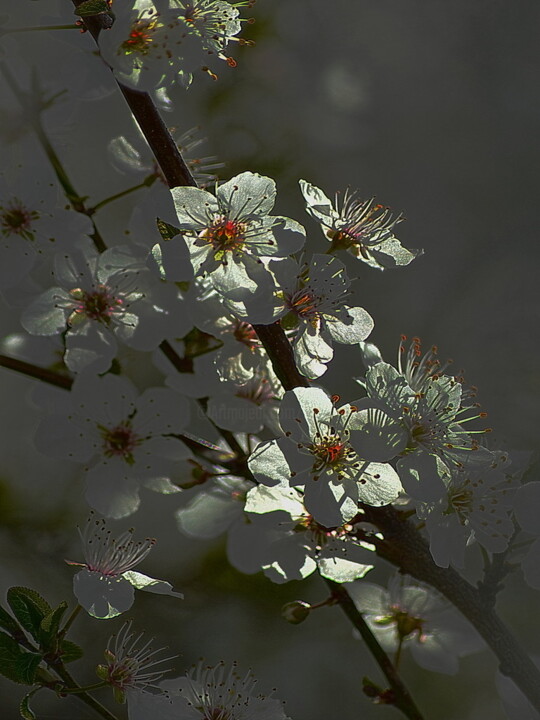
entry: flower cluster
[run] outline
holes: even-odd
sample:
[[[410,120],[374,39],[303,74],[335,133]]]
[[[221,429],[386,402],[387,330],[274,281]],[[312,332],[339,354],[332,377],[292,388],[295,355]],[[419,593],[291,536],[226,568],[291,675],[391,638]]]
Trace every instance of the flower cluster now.
[[[196,71],[202,70],[216,77],[209,65],[213,59],[225,60],[233,68],[237,63],[226,54],[228,43],[239,40],[235,36],[241,31],[240,7],[251,5],[250,1],[230,3],[225,0],[124,0],[113,4],[115,18],[112,28],[100,34],[99,43],[101,54],[121,82],[138,90],[149,91],[169,87],[177,80],[185,87],[189,86]]]

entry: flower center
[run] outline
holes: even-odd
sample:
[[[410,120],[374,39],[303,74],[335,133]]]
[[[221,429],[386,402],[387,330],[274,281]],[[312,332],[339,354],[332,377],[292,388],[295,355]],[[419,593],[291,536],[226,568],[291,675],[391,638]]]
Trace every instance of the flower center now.
[[[286,304],[292,312],[296,314],[298,317],[309,320],[315,320],[318,316],[317,308],[318,304],[318,298],[310,290],[303,289],[296,292],[286,300]]]
[[[246,224],[228,219],[222,216],[217,216],[212,225],[203,231],[203,235],[208,242],[212,245],[215,250],[215,260],[221,260],[226,253],[241,248],[245,240]]]
[[[4,235],[14,234],[19,235],[29,240],[34,240],[34,235],[31,229],[32,221],[39,218],[39,213],[35,211],[30,211],[17,199],[13,199],[8,206],[0,206],[0,227]]]
[[[259,346],[258,337],[251,324],[244,321],[237,320],[235,326],[234,325],[233,334],[234,338],[239,342],[247,346],[252,351]]]
[[[90,293],[80,288],[71,289],[70,294],[75,301],[75,306],[71,314],[68,319],[68,324],[71,326],[82,320],[87,319],[96,321],[106,325],[110,323],[111,317],[114,313],[123,307],[124,301],[120,298],[115,298],[106,286],[101,285]]]
[[[445,512],[447,514],[456,513],[461,524],[464,524],[470,511],[473,497],[473,492],[464,485],[451,491],[448,497],[448,506]]]
[[[133,452],[144,440],[137,436],[132,429],[130,421],[126,420],[113,428],[108,428],[98,425],[103,441],[103,452],[106,457],[119,457],[125,460],[126,464],[133,465],[135,462]]]
[[[151,48],[153,40],[152,35],[157,26],[157,17],[149,19],[139,19],[133,23],[128,39],[121,44],[118,50],[118,55],[122,52],[127,55],[136,53],[144,55],[147,55]]]
[[[383,626],[394,625],[399,638],[401,641],[414,633],[418,633],[418,642],[425,642],[426,636],[423,630],[424,620],[420,618],[410,615],[405,611],[401,609],[398,605],[394,605],[389,608],[389,614],[375,618],[375,624]]]
[[[253,382],[249,382],[244,386],[241,387],[236,394],[236,396],[244,398],[259,406],[271,401],[277,399],[267,379],[263,379],[259,380],[255,379]]]

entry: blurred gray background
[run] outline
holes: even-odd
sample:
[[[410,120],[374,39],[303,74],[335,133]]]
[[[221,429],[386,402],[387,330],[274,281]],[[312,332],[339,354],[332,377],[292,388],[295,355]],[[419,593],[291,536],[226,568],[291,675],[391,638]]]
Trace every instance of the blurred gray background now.
[[[247,169],[274,177],[278,185],[278,212],[305,222],[310,250],[326,248],[320,229],[305,215],[297,181],[301,177],[323,188],[329,196],[350,186],[407,216],[396,232],[405,246],[424,248],[426,254],[407,268],[381,273],[347,258],[359,302],[374,316],[376,325],[371,339],[393,363],[401,333],[421,336],[426,348],[437,343],[442,360],[449,356],[475,386],[499,446],[536,451],[539,422],[539,311],[537,274],[540,257],[537,216],[540,101],[540,6],[531,0],[380,0],[376,1],[260,0],[250,12],[258,21],[243,33],[257,41],[254,48],[238,47],[236,69],[223,68],[218,83],[202,77],[187,91],[173,90],[174,110],[164,119],[183,130],[199,124],[208,141],[203,150],[227,163],[223,179]],[[140,593],[130,616],[176,654],[179,672],[203,655],[209,662],[237,659],[242,667],[252,667],[266,691],[275,686],[293,720],[339,718],[391,719],[399,714],[390,708],[373,707],[360,690],[365,673],[378,682],[378,672],[338,609],[321,609],[300,627],[289,626],[278,616],[282,604],[292,599],[321,600],[326,592],[318,580],[275,586],[261,576],[245,577],[228,567],[222,544],[189,540],[177,532],[172,512],[185,500],[146,493],[141,510],[121,526],[134,525],[140,535],[159,533],[157,549],[141,570],[169,580],[187,596],[183,603]],[[71,598],[71,572],[62,559],[81,560],[75,528],[86,516],[79,466],[54,463],[33,450],[31,436],[39,419],[27,396],[34,383],[2,368],[2,456],[0,460],[1,590],[15,584],[29,585],[42,592],[51,603]],[[77,101],[49,121],[55,144],[81,192],[96,200],[127,187],[132,180],[110,169],[105,146],[110,138],[128,131],[130,118],[121,98],[115,92],[97,102]],[[462,660],[460,676],[449,678],[417,669],[407,657],[403,674],[428,720],[503,720],[504,716],[493,684],[496,662],[488,652]],[[91,48],[89,37],[39,33],[6,39],[8,61],[17,51],[27,62],[37,61],[44,72],[66,72],[77,42]],[[516,572],[500,599],[501,612],[531,651],[539,652],[538,599]],[[329,391],[349,397],[358,394],[351,377],[363,371],[356,349],[339,349],[336,362],[322,380]],[[122,621],[100,622],[82,618],[73,635],[89,646],[91,659],[98,663],[107,637]],[[72,3],[23,0],[10,10],[13,26],[39,23],[39,17],[61,8],[69,23]],[[55,701],[42,692],[34,702],[40,718],[74,719],[93,716],[72,700]],[[98,220],[105,236],[124,233],[136,196],[105,209]],[[15,718],[22,689],[0,680],[1,717]],[[21,330],[15,312],[3,309],[2,334]],[[81,682],[93,682],[91,665],[72,668]],[[369,578],[384,581],[387,571],[381,566]],[[479,569],[476,555],[468,571],[472,578]],[[10,108],[14,102],[2,93],[0,105]]]

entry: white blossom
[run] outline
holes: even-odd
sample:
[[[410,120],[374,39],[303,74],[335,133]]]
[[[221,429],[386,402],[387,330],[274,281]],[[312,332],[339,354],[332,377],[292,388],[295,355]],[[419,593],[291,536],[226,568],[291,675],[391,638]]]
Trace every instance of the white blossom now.
[[[13,173],[8,179],[0,174],[0,248],[2,252],[2,263],[0,263],[0,289],[11,288],[19,284],[34,267],[40,257],[46,257],[51,251],[64,249],[88,238],[92,228],[89,218],[79,213],[66,209],[65,199],[61,198],[58,187],[50,181],[39,177],[39,173],[33,174],[26,170],[22,173]]]
[[[346,191],[340,206],[339,194],[336,194],[335,208],[323,191],[301,179],[300,187],[306,203],[306,212],[319,223],[324,234],[331,241],[330,252],[342,249],[347,250],[355,257],[372,267],[382,270],[393,267],[407,265],[416,257],[422,254],[422,250],[409,250],[403,247],[400,242],[393,234],[393,227],[403,220],[403,215],[392,216],[387,207],[375,203],[375,199],[361,200],[358,193]]]
[[[175,312],[177,300],[175,289],[154,278],[141,259],[127,246],[114,247],[100,254],[91,246],[75,249],[70,253],[56,255],[54,277],[58,285],[50,288],[36,298],[23,313],[21,320],[23,327],[32,334],[47,336],[65,334],[65,364],[72,372],[80,372],[85,369],[100,373],[108,370],[117,352],[118,340],[137,350],[148,351],[156,348],[163,339],[179,327]]]
[[[364,433],[365,419],[355,417],[358,408],[350,405],[336,406],[336,398],[331,398],[322,390],[315,388],[299,388],[285,393],[280,405],[280,424],[285,436],[259,445],[250,456],[248,464],[258,482],[273,486],[287,478],[292,486],[304,486],[304,501],[308,512],[320,523],[328,527],[339,526],[356,515],[359,501],[374,506],[386,505],[394,501],[402,490],[397,474],[388,463],[366,460],[370,452],[369,434]],[[393,437],[390,432],[387,438],[388,452],[392,454]],[[381,453],[381,446],[378,442],[376,453]]]
[[[261,484],[251,489],[247,494],[245,509],[250,523],[250,539],[258,531],[265,538],[259,545],[260,565],[270,579],[278,583],[306,578],[317,568],[321,575],[337,582],[349,582],[364,576],[373,566],[373,546],[359,540],[354,535],[354,526],[347,524],[337,527],[326,527],[316,521],[307,511],[304,505],[302,493],[285,480],[271,488]],[[239,542],[237,547],[231,548],[235,558],[253,553],[252,543]],[[237,540],[244,541],[244,536],[237,536]]]
[[[425,523],[430,540],[430,550],[436,564],[446,568],[450,564],[463,569],[466,546],[476,541],[491,553],[504,552],[514,532],[514,524],[511,518],[512,502],[516,480],[509,472],[509,458],[504,452],[486,454],[482,453],[483,462],[472,456],[461,465],[449,468],[437,459],[439,475],[445,487],[443,498],[430,503],[417,503],[417,514]]]
[[[305,229],[296,222],[288,218],[269,215],[275,201],[276,191],[274,180],[249,172],[244,172],[218,187],[215,196],[204,190],[191,187],[178,187],[172,189],[178,220],[177,224],[190,250],[191,260],[195,274],[208,274],[213,285],[226,301],[233,303],[250,302],[261,314],[261,319],[268,317],[268,308],[263,307],[274,288],[274,282],[269,272],[264,268],[261,258],[284,257],[300,249],[304,241]]]
[[[332,342],[354,344],[365,340],[373,329],[373,318],[362,308],[349,306],[345,302],[349,294],[350,281],[346,274],[345,267],[337,258],[315,253],[307,264],[300,267],[293,259],[270,262],[269,267],[275,276],[278,289],[276,293],[274,318],[281,318],[282,327],[294,334],[293,348],[298,369],[308,378],[316,378],[323,374],[333,356]]]
[[[66,459],[85,464],[86,498],[89,504],[106,517],[118,518],[133,514],[140,504],[140,488],[145,487],[163,493],[179,492],[179,488],[171,481],[175,475],[188,472],[186,462],[192,455],[187,447],[174,435],[180,433],[187,424],[189,415],[187,399],[170,389],[154,387],[146,389],[141,396],[127,378],[111,375],[96,377],[83,373],[77,377],[69,394],[58,396],[48,409],[48,415],[39,425],[35,439],[37,449],[49,456]]]
[[[271,695],[255,694],[257,681],[250,672],[244,675],[239,675],[234,662],[229,668],[222,662],[213,667],[205,665],[202,661],[184,677],[163,681],[160,686],[167,691],[171,700],[170,720],[248,720],[290,720],[285,714],[282,703]],[[130,715],[130,720],[147,720],[146,716],[136,713]]]
[[[81,537],[85,563],[80,563],[67,561],[69,565],[80,566],[84,568],[74,576],[73,585],[74,594],[79,602],[91,616],[102,619],[110,619],[130,609],[134,600],[134,588],[182,598],[182,594],[174,591],[168,582],[155,579],[133,570],[150,552],[156,541],[150,538],[136,542],[132,538],[135,530],[131,529],[114,538],[104,519],[98,520],[91,514],[83,532],[79,531]]]
[[[458,658],[481,649],[484,644],[475,630],[450,603],[432,589],[397,573],[390,579],[387,590],[377,585],[361,580],[346,586],[350,595],[379,642],[386,651],[396,653],[394,662],[398,665],[402,648],[408,648],[417,664],[426,669],[447,674],[457,674],[459,667]]]

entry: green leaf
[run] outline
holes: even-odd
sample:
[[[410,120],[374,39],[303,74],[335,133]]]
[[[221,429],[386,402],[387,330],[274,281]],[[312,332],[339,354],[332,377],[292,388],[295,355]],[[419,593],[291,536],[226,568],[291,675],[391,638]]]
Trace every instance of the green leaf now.
[[[36,653],[32,653],[24,651],[17,660],[16,664],[16,668],[22,682],[31,686],[34,683],[36,672],[39,665],[42,660],[42,656]]]
[[[37,668],[42,658],[39,654],[22,651],[16,641],[5,633],[0,632],[0,674],[17,683],[29,685],[33,684]]]
[[[173,238],[180,233],[180,230],[172,225],[169,224],[157,217],[156,221],[158,230],[163,240],[169,240]]]
[[[109,12],[110,8],[109,3],[105,0],[87,0],[80,4],[74,11],[75,14],[81,17],[90,16]]]
[[[83,649],[79,646],[71,641],[63,640],[60,645],[59,651],[60,657],[63,663],[67,663],[72,662],[81,658],[84,654]]]
[[[32,696],[42,688],[36,688],[23,697],[20,704],[19,708],[20,716],[26,720],[36,720],[37,717],[30,707],[29,702]]]
[[[46,601],[35,591],[28,588],[15,586],[9,589],[7,595],[8,602],[14,614],[24,628],[37,640],[39,635],[40,627],[42,620],[53,611]]]
[[[0,605],[0,628],[4,629],[10,634],[16,636],[24,636],[23,630],[12,616]]]
[[[55,640],[59,630],[59,626],[61,619],[67,608],[67,602],[63,601],[56,609],[43,618],[40,624],[40,645],[45,649],[49,651],[55,651]]]

